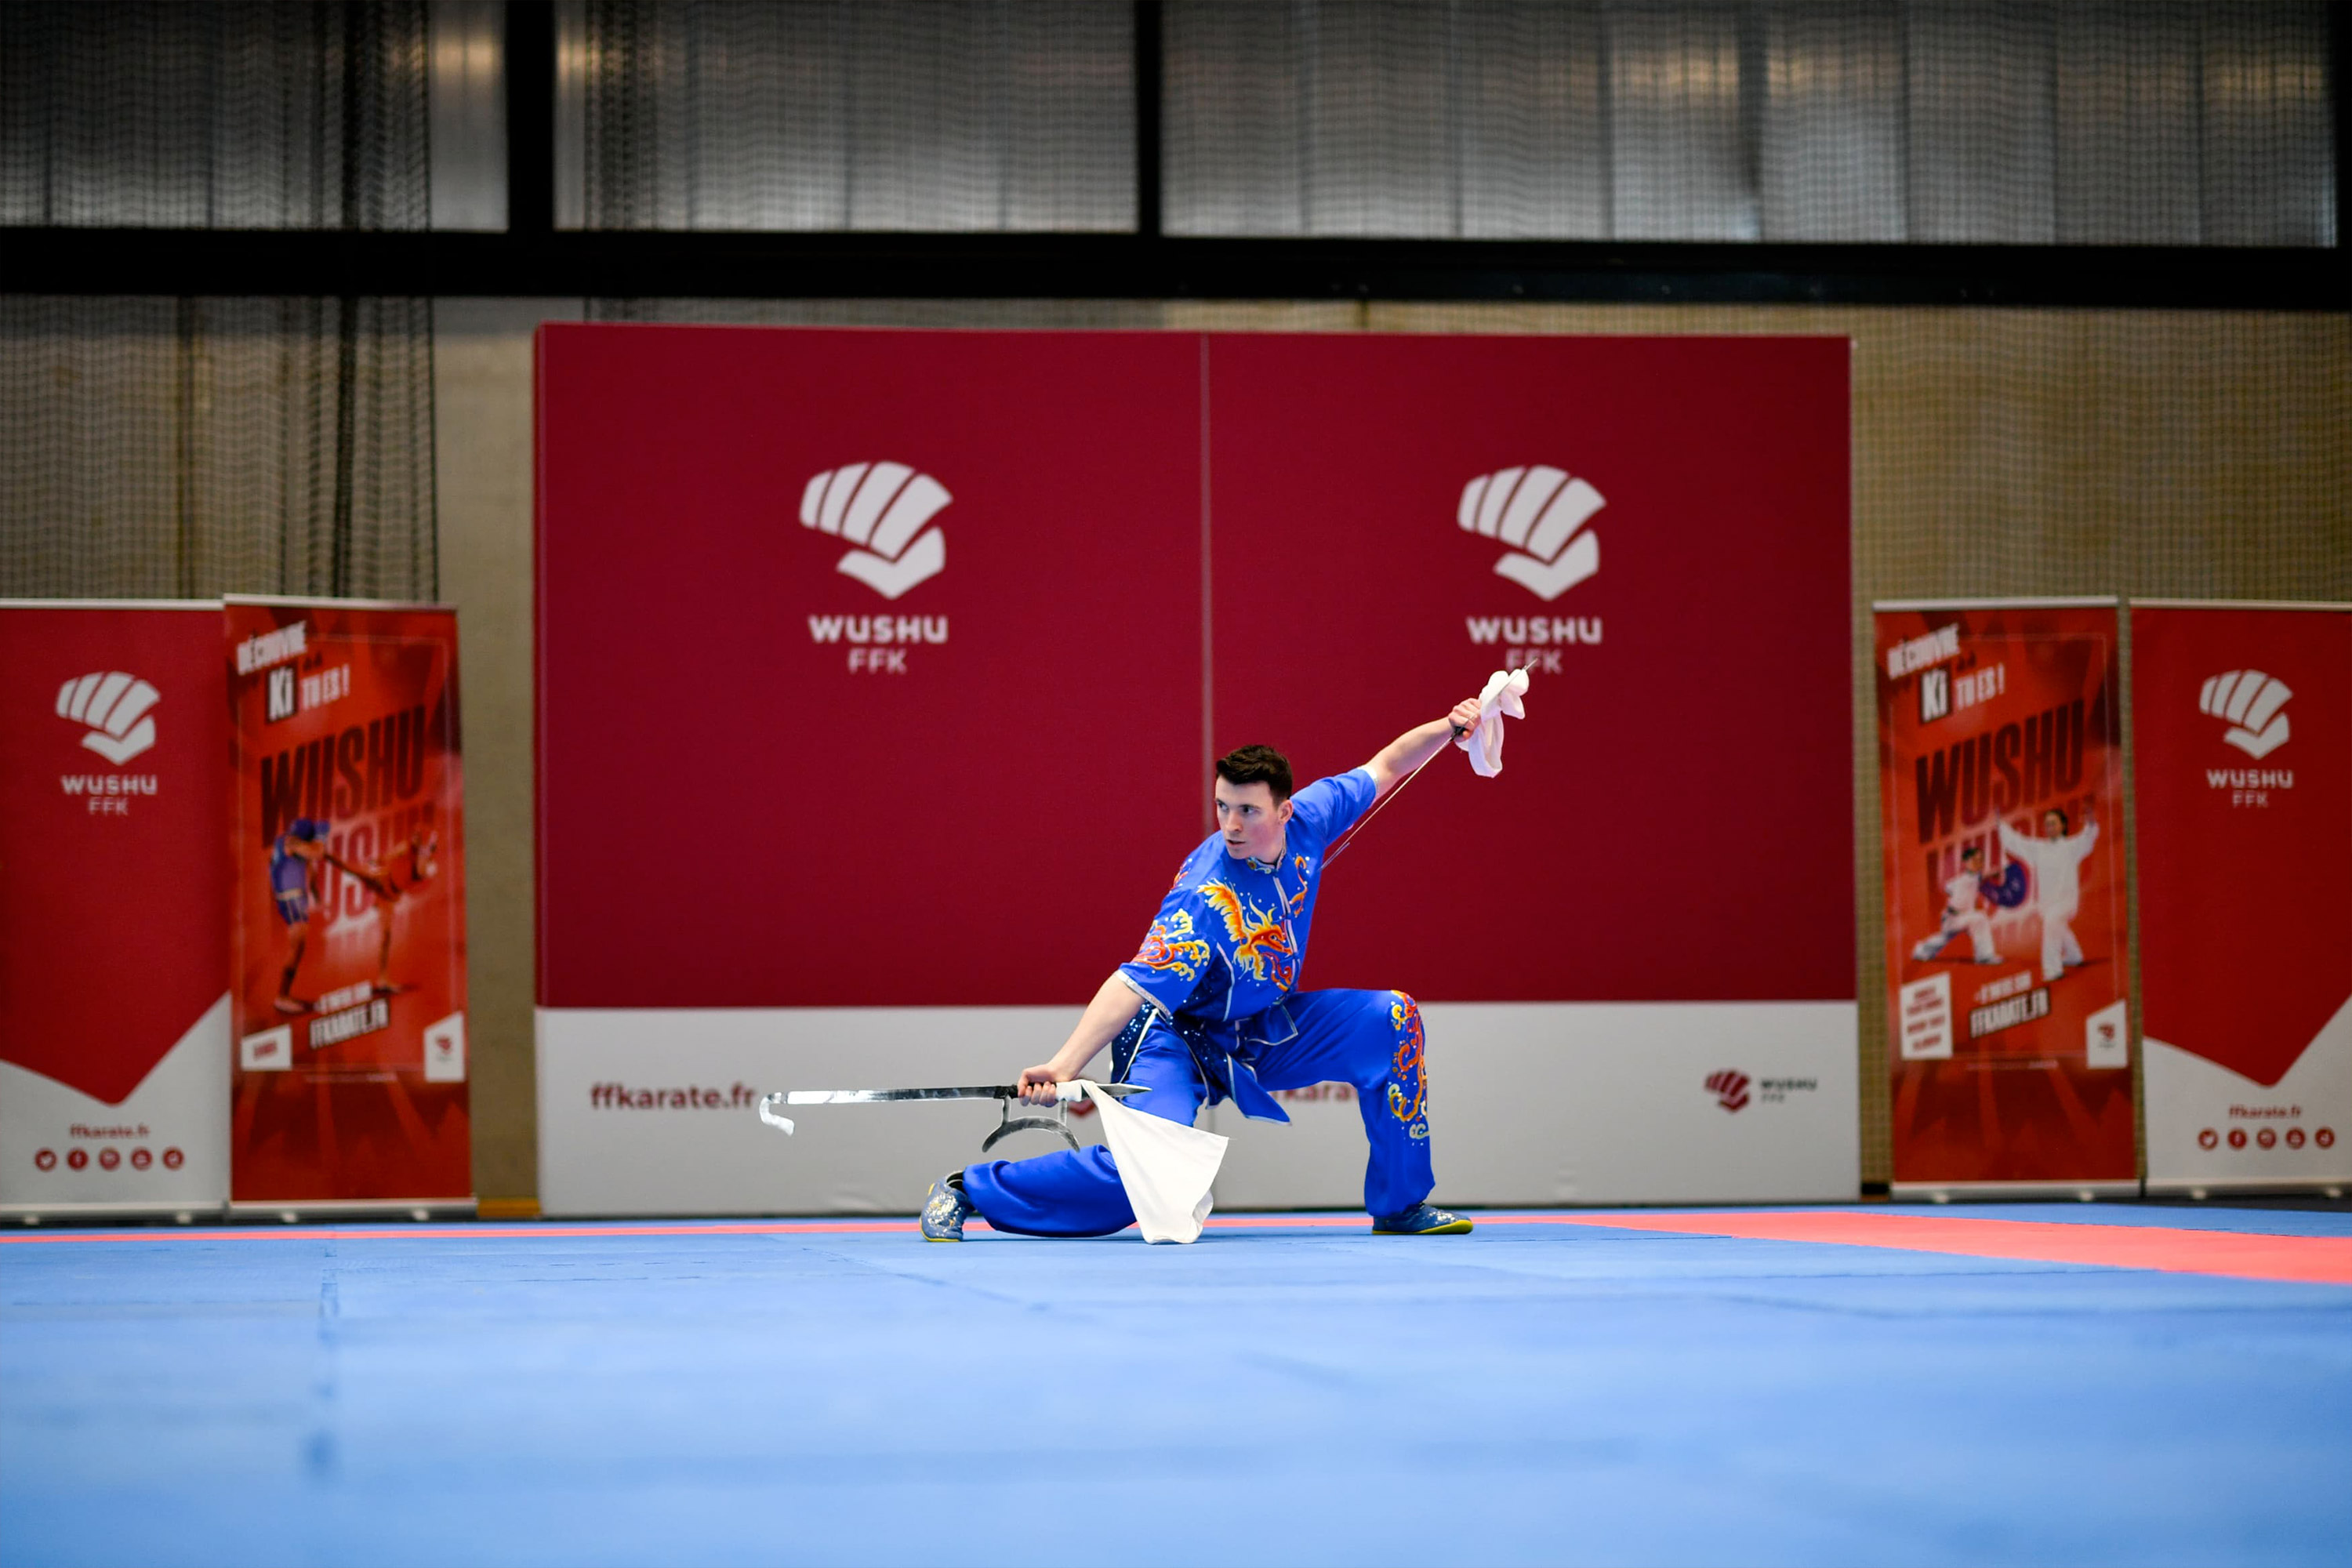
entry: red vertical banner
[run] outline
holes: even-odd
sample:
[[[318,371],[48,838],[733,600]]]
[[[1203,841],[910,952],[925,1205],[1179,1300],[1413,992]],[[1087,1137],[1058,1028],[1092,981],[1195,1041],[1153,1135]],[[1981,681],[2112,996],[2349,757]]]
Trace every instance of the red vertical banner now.
[[[455,613],[447,608],[232,599],[227,605],[226,666],[234,767],[230,811],[235,1028],[232,1199],[241,1204],[462,1201],[471,1191],[465,1015],[464,889]]]
[[[2130,1046],[2116,610],[2104,601],[1878,605],[1874,619],[1895,1175],[1898,1186],[2118,1184],[2137,1181]]]
[[[2352,607],[2137,603],[2130,609],[2148,1184],[2158,1189],[2339,1185],[2352,1173]]]
[[[226,811],[218,604],[25,603],[0,605],[0,1212],[26,1215],[216,1209],[227,1195],[227,891],[217,832]]]

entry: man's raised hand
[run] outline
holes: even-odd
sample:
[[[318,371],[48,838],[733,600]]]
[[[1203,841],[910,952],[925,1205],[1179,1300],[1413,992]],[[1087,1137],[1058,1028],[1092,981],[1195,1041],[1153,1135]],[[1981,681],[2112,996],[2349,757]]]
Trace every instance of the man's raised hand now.
[[[1373,780],[1376,798],[1384,797],[1449,743],[1474,732],[1479,723],[1480,703],[1474,698],[1456,704],[1444,719],[1423,723],[1398,737],[1363,765]]]

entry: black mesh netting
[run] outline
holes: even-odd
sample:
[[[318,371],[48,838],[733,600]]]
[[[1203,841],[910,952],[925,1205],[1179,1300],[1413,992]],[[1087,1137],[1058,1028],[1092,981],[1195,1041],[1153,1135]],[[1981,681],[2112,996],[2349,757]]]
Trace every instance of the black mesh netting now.
[[[2325,246],[2336,239],[2326,6],[2313,0],[1788,0],[1781,4],[1493,0],[1168,0],[1162,8],[1164,227],[1179,235]],[[565,221],[596,229],[1124,229],[1135,223],[1131,7],[1106,0],[591,0],[566,12],[562,83]]]
[[[1131,6],[1111,0],[861,0],[856,4],[730,0],[656,4],[593,0],[566,15],[581,31],[565,47],[563,87],[576,106],[582,184],[574,220],[590,228],[955,230],[1129,230],[1136,222]]]
[[[15,296],[0,304],[0,596],[209,596],[230,591],[430,599],[436,591],[430,301],[402,299],[96,299]]]
[[[2336,241],[2326,5],[2306,0],[2134,0],[2131,4],[1801,0],[1778,5],[1478,3],[1441,5],[1399,0],[1169,0],[1164,12],[1166,228],[1190,235],[2329,246]]]
[[[428,219],[427,19],[424,4],[209,4],[13,0],[0,6],[0,224],[114,227],[421,229]]]
[[[147,597],[251,591],[429,597],[436,589],[430,301],[412,299],[0,297],[0,595]],[[0,225],[125,228],[422,228],[429,212],[425,6],[422,5],[10,4],[0,6]]]

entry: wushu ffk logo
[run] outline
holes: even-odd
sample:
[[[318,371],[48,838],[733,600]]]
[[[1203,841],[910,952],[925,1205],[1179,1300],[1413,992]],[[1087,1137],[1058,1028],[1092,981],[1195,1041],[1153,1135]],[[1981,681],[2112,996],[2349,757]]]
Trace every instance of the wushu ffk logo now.
[[[149,712],[160,700],[160,691],[147,681],[124,672],[96,672],[65,681],[59,689],[56,714],[88,726],[80,743],[119,767],[151,748],[156,742],[155,721]]]
[[[1472,479],[1463,489],[1457,512],[1460,528],[1512,547],[1493,568],[1549,603],[1600,570],[1598,535],[1580,530],[1606,502],[1591,485],[1553,467],[1536,465],[1505,469]]]
[[[798,511],[802,526],[846,540],[853,547],[836,562],[836,570],[861,582],[891,601],[945,569],[944,536],[930,520],[953,499],[935,479],[898,462],[856,463],[819,473],[807,481]]]
[[[2226,671],[2204,681],[2198,704],[2201,712],[2225,721],[2230,726],[2221,740],[2258,761],[2287,742],[2291,735],[2289,717],[2282,710],[2293,693],[2283,682],[2257,669]]]

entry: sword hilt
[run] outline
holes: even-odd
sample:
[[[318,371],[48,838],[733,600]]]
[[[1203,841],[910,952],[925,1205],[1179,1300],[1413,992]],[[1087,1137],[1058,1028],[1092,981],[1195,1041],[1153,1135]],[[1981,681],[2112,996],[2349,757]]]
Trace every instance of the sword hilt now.
[[[1086,1100],[1086,1089],[1082,1080],[1066,1080],[1055,1084],[1056,1104],[1067,1104]],[[1116,1099],[1122,1100],[1136,1094],[1150,1092],[1148,1086],[1120,1083],[1115,1084],[1094,1083],[1094,1088]],[[1016,1086],[1008,1091],[1010,1098],[1018,1099],[1020,1091]]]

